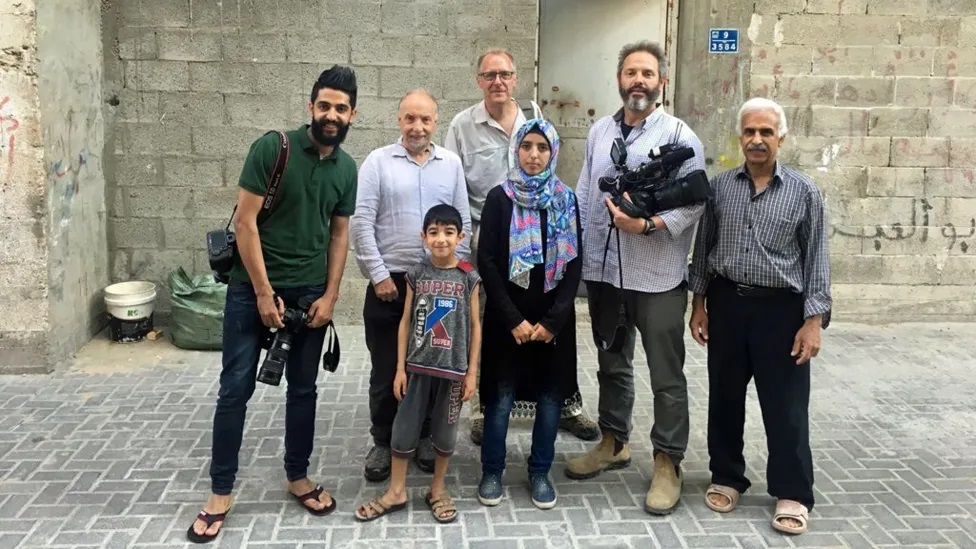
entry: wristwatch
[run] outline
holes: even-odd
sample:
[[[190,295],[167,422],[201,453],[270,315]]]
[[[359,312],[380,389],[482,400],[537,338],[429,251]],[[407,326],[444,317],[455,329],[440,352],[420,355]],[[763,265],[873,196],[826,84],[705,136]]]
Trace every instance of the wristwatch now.
[[[646,224],[645,228],[642,232],[643,235],[649,235],[656,231],[656,225],[650,220],[645,218],[644,220]]]

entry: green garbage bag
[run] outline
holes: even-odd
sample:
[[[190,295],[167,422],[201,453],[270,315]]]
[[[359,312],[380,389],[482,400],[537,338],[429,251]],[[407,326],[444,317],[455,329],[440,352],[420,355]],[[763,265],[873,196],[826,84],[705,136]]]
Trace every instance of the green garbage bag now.
[[[168,279],[171,301],[171,318],[169,330],[170,339],[177,347],[193,350],[220,350],[222,346],[222,331],[227,285],[216,281],[211,274],[191,276],[181,267],[170,272]]]

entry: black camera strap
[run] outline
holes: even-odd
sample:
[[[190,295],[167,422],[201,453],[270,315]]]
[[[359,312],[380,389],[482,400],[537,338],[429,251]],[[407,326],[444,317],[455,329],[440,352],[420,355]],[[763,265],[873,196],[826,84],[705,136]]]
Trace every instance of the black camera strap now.
[[[264,134],[277,133],[280,140],[278,152],[268,183],[263,203],[258,215],[257,222],[259,226],[269,216],[277,195],[278,190],[283,178],[287,164],[290,152],[290,144],[287,136],[284,132],[277,130],[271,130]],[[238,207],[236,202],[225,230],[229,230],[232,223]]]

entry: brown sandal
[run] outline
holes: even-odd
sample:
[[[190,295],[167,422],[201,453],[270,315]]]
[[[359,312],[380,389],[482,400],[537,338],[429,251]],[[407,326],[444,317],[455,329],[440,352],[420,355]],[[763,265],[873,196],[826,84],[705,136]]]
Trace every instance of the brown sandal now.
[[[808,524],[808,510],[805,505],[793,500],[780,499],[777,502],[772,520],[772,525],[774,529],[784,533],[798,535],[806,532]],[[780,521],[783,519],[793,519],[800,522],[800,526],[792,526]]]
[[[457,510],[453,501],[449,495],[445,494],[436,500],[432,500],[432,495],[429,491],[425,497],[425,502],[431,510],[432,514],[437,521],[441,523],[450,523],[457,519]],[[441,515],[446,512],[451,513],[446,516]]]
[[[364,505],[357,509],[354,513],[355,518],[362,522],[367,522],[375,520],[385,515],[405,509],[408,506],[406,501],[402,503],[387,507],[386,505],[381,502],[379,497],[368,502]],[[365,508],[366,512],[371,511],[376,514],[369,516],[360,514],[361,508]]]
[[[726,513],[734,510],[737,505],[738,501],[740,495],[738,491],[733,488],[723,485],[711,484],[705,494],[705,504],[712,510],[721,513]],[[729,503],[722,505],[717,505],[708,497],[711,495],[718,495],[728,499]]]

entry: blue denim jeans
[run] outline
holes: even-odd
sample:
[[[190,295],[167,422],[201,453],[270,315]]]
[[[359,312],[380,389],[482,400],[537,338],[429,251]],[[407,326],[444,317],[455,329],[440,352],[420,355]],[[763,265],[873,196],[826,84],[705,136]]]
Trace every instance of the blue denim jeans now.
[[[213,494],[229,495],[233,489],[238,469],[238,458],[243,436],[247,404],[255,389],[262,340],[267,332],[258,312],[256,297],[251,283],[233,282],[228,286],[224,312],[222,343],[222,365],[216,409],[214,413],[210,472]],[[289,482],[306,478],[313,445],[317,392],[316,380],[326,331],[324,327],[312,330],[307,328],[299,333],[289,354],[284,376],[286,384],[285,443],[284,468]],[[324,285],[275,290],[288,307],[297,307],[298,300],[305,295],[318,299],[324,292]]]
[[[484,403],[484,426],[481,452],[482,470],[483,474],[502,474],[505,468],[506,448],[506,440],[510,415],[514,401],[514,390],[509,387],[501,387],[497,393],[497,398]],[[528,462],[528,474],[548,474],[555,455],[554,444],[557,436],[562,404],[562,400],[558,395],[555,387],[543,393],[538,396],[532,436],[531,452]]]

